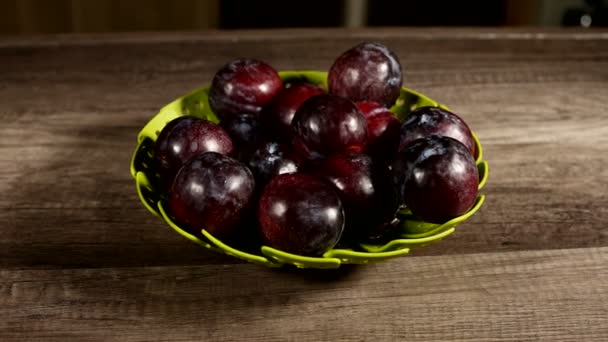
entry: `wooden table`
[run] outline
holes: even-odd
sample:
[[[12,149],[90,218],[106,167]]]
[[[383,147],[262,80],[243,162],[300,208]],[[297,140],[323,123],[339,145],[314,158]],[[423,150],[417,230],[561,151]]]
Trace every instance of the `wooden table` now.
[[[0,46],[0,341],[200,341],[249,339],[263,341],[608,341],[608,31],[538,31],[504,30],[384,29],[359,31],[313,30],[74,36],[3,37]],[[162,105],[190,90],[209,83],[215,71],[228,60],[242,56],[260,58],[282,69],[328,69],[336,55],[362,40],[387,43],[400,57],[405,68],[405,84],[449,105],[469,122],[482,140],[491,169],[485,206],[445,241],[388,262],[327,272],[296,272],[263,268],[207,251],[183,239],[140,205],[128,167],[137,132]]]

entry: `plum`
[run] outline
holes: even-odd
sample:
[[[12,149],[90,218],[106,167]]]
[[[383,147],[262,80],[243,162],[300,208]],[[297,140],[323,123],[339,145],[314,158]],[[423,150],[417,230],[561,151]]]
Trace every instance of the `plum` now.
[[[361,152],[365,149],[367,141],[367,121],[354,102],[342,97],[329,94],[320,94],[312,97],[305,101],[296,112],[292,122],[294,137],[293,144],[299,153],[309,159],[318,159],[335,153],[346,152]]]
[[[209,92],[209,103],[212,110],[221,120],[231,116],[242,113],[252,113],[258,115],[264,106],[282,89],[283,85],[282,81],[275,69],[267,63],[253,59],[237,59],[223,66],[214,76]]]
[[[398,149],[401,123],[389,109],[376,102],[363,101],[357,103],[357,105],[367,120],[368,140],[366,153],[373,157],[376,161],[388,162],[392,161]]]
[[[192,158],[204,152],[217,152],[227,155],[233,152],[233,144],[231,139],[227,132],[219,126],[206,120],[192,117],[180,117],[169,122],[163,129],[156,140],[154,154],[154,166],[156,171],[160,174],[164,191],[167,191],[170,187],[176,174],[183,165]]]
[[[422,107],[412,111],[403,123],[400,129],[400,135],[399,150],[406,149],[407,145],[420,138],[435,135],[445,136],[453,138],[464,144],[472,155],[476,156],[476,146],[470,129],[464,120],[457,115],[447,110],[437,107]]]
[[[388,172],[384,173],[382,168],[375,166],[370,157],[364,154],[349,153],[351,154],[335,154],[321,161],[314,171],[315,175],[328,181],[335,186],[345,209],[346,222],[344,236],[350,239],[369,235],[377,227],[385,224],[393,219],[397,211],[398,203],[396,194],[389,181]]]
[[[386,106],[392,106],[399,96],[403,80],[401,65],[396,55],[383,44],[364,42],[350,49],[337,58],[331,67],[328,75],[329,93],[349,98],[354,101],[374,101]]]
[[[466,146],[457,140],[449,137],[432,135],[428,137],[415,140],[399,153],[392,167],[393,179],[403,202],[411,211],[416,216],[425,221],[433,223],[443,223],[467,212],[474,204],[478,191],[479,176],[475,161]]]
[[[255,188],[255,178],[247,167],[233,158],[214,152],[206,152],[192,159],[181,168],[176,177],[170,192],[168,202],[169,214],[177,224],[181,227],[194,234],[199,234],[203,228],[215,237],[222,239],[232,239],[238,232],[238,228],[250,207]]]
[[[301,161],[291,152],[287,146],[274,142],[270,142],[263,144],[256,149],[248,160],[248,166],[255,176],[258,187],[263,187],[275,176],[280,174],[297,172],[300,167]]]
[[[230,136],[234,145],[234,154],[236,158],[242,161],[246,161],[257,145],[259,145],[264,139],[260,123],[257,115],[246,113],[242,113],[228,118],[220,122],[220,125]]]
[[[308,256],[319,256],[337,244],[344,228],[344,210],[339,197],[331,185],[306,174],[298,173],[288,173],[276,176],[263,190],[258,207],[258,217],[263,242],[269,246],[290,253]]]
[[[296,112],[304,101],[313,96],[325,93],[325,90],[317,86],[307,83],[293,83],[281,90],[275,97],[262,111],[260,115],[261,122],[265,128],[266,133],[274,140],[289,143],[292,137],[291,123]]]

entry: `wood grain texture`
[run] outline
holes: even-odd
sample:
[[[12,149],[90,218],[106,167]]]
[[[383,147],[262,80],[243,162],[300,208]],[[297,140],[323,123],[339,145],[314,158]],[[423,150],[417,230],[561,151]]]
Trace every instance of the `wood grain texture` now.
[[[605,341],[608,335],[608,247],[582,249],[478,254],[405,258],[381,264],[330,272],[290,272],[273,270],[251,265],[92,269],[0,271],[0,341],[23,341],[24,336],[45,341],[232,341],[245,339],[252,341],[488,341]]]
[[[8,37],[0,40],[0,341],[147,341],[234,340],[245,335],[253,340],[414,341],[607,341],[608,181],[608,31],[425,29],[381,29],[377,30],[303,30],[211,32],[201,33]],[[406,73],[405,84],[451,107],[468,121],[482,141],[491,170],[484,207],[447,240],[390,262],[331,273],[272,271],[209,252],[178,236],[139,204],[128,165],[138,131],[162,105],[195,88],[208,84],[215,70],[232,58],[247,56],[263,59],[282,69],[327,69],[339,53],[362,40],[380,41],[391,47],[401,58]]]

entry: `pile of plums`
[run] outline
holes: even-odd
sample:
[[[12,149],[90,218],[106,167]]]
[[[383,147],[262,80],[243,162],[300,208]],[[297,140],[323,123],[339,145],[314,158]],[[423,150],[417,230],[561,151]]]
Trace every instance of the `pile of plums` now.
[[[219,125],[197,117],[184,116],[170,121],[157,137],[154,153],[154,167],[161,179],[159,191],[164,194],[168,214],[179,226],[193,234],[200,235],[202,228],[223,242],[248,245],[254,248],[264,245],[297,255],[318,256],[339,244],[349,248],[356,248],[356,243],[380,234],[394,223],[398,211],[406,208],[425,222],[441,223],[465,213],[471,208],[477,196],[478,174],[475,162],[476,147],[471,131],[462,118],[446,110],[434,107],[415,108],[402,123],[390,110],[399,97],[403,80],[401,65],[396,55],[385,46],[375,43],[362,43],[345,52],[335,60],[328,73],[328,90],[306,82],[284,83],[275,69],[268,64],[255,59],[237,59],[223,66],[215,75],[209,90],[209,106],[220,120]]]

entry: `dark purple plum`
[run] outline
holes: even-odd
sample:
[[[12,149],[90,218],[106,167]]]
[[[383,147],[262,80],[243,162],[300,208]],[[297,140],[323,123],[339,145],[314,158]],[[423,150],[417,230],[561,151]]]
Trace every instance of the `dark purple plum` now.
[[[209,93],[209,104],[214,113],[221,119],[241,113],[251,113],[258,114],[262,109],[283,87],[283,83],[276,70],[268,64],[254,59],[237,59],[223,66],[215,75],[212,81]]]
[[[180,117],[173,120],[166,125],[160,133],[155,144],[154,159],[155,170],[160,174],[165,191],[169,189],[175,176],[181,167],[190,159],[204,152],[216,152],[227,155],[233,152],[233,144],[231,139],[227,132],[219,126],[211,122],[202,119],[190,117]]]
[[[377,43],[362,43],[345,52],[336,60],[330,69],[328,76],[329,92],[333,94],[349,98],[354,101],[373,101],[388,106],[393,105],[399,96],[403,80],[401,65],[396,55],[385,46]]]
[[[413,111],[402,124],[400,131],[400,137],[399,150],[405,149],[408,145],[417,139],[434,135],[447,136],[455,139],[464,144],[472,155],[476,155],[476,146],[470,129],[464,120],[457,115],[446,110],[436,107],[422,107]]]
[[[395,216],[398,205],[397,197],[388,177],[388,173],[382,172],[383,168],[375,167],[370,156],[363,154],[335,154],[321,161],[314,171],[315,175],[328,181],[335,186],[345,209],[346,223],[344,234],[345,238],[357,238],[367,236],[378,227],[391,221]]]
[[[443,223],[467,212],[474,204],[478,191],[478,170],[472,155],[465,145],[452,138],[443,136],[432,136],[416,140],[399,153],[392,169],[394,180],[404,203],[412,212],[416,216],[425,221],[433,223]]]
[[[272,140],[284,142],[290,142],[292,136],[291,131],[291,123],[297,110],[304,101],[313,96],[325,93],[325,90],[317,86],[307,83],[293,83],[281,90],[269,104],[261,111],[260,118],[268,134],[271,136]]]
[[[361,152],[365,149],[367,140],[367,121],[354,102],[342,97],[329,94],[322,94],[311,97],[302,104],[293,118],[292,125],[294,137],[293,142],[294,146],[300,154],[309,159],[316,159],[336,153],[349,152]]]
[[[389,109],[375,102],[363,101],[365,102],[358,102],[357,105],[367,120],[368,139],[367,148],[367,153],[376,160],[381,161],[391,161],[394,157],[398,149],[401,123]]]
[[[255,147],[261,143],[264,139],[261,126],[257,115],[253,114],[244,113],[242,114],[238,114],[221,121],[220,125],[230,136],[234,145],[235,155],[239,160],[246,160],[250,155]]]
[[[256,179],[256,183],[260,188],[264,186],[274,177],[280,174],[297,172],[300,166],[300,162],[286,146],[275,142],[268,142],[258,147],[253,153],[249,159],[248,164]]]
[[[247,167],[233,158],[214,152],[208,152],[199,155],[191,160],[182,167],[176,177],[170,192],[168,202],[169,213],[173,220],[181,227],[194,234],[199,234],[203,228],[215,237],[225,240],[231,239],[237,234],[239,225],[248,212],[255,187],[254,177]]]
[[[341,201],[331,185],[308,175],[300,173],[290,173],[276,176],[264,189],[259,202],[258,211],[258,217],[263,242],[268,246],[287,252],[307,256],[318,256],[335,246],[339,240],[344,228],[344,212]]]

